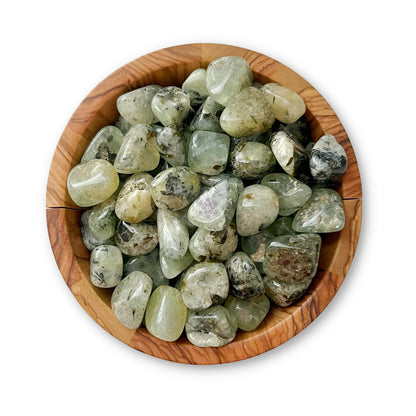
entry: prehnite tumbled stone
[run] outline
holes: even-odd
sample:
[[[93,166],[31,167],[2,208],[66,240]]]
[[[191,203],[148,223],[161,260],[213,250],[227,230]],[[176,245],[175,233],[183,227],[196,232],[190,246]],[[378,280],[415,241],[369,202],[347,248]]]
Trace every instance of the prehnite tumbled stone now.
[[[287,282],[298,282],[312,279],[316,274],[318,263],[321,244],[321,237],[317,234],[308,233],[308,234],[287,235],[279,236],[272,240],[266,250],[264,262],[263,264],[265,273],[270,277]]]
[[[156,224],[144,223],[130,224],[124,221],[120,221],[116,228],[115,241],[122,253],[131,256],[135,256],[147,254],[154,250],[158,242],[158,236]]]
[[[189,127],[184,124],[178,123],[166,127],[162,127],[156,130],[156,145],[162,158],[166,160],[171,166],[181,166],[185,164],[187,159],[188,145],[191,133]]]
[[[82,207],[87,207],[96,205],[102,202],[108,198],[117,190],[119,183],[119,176],[111,163],[102,159],[95,159],[85,163],[77,165],[72,169],[68,175],[67,182],[67,188],[70,196],[74,203]]]
[[[277,216],[279,211],[279,201],[277,196],[274,191],[267,187],[262,185],[252,185],[245,188],[238,198],[236,213],[236,218],[237,232],[242,236],[246,236],[253,235],[258,233],[273,223]]]
[[[238,327],[244,331],[252,331],[256,329],[265,318],[270,308],[270,301],[266,295],[261,295],[263,296],[253,298],[243,299],[239,299],[232,296],[229,296],[224,306],[236,317],[238,323]]]
[[[306,107],[302,98],[295,92],[281,85],[274,83],[269,83],[262,86],[261,90],[273,109],[274,115],[276,119],[284,123],[292,123],[299,119],[306,111]]]
[[[186,79],[182,85],[182,89],[189,94],[191,104],[193,107],[201,104],[204,100],[209,94],[206,85],[206,69],[202,68],[198,68],[193,71]]]
[[[251,258],[245,252],[236,252],[226,261],[226,267],[230,283],[230,291],[233,296],[242,299],[261,296],[265,294],[262,278]]]
[[[192,256],[188,250],[184,256],[178,259],[174,259],[165,257],[161,252],[160,255],[160,263],[161,269],[164,275],[167,279],[171,279],[176,277],[183,271],[189,267],[194,260]]]
[[[188,211],[188,218],[191,223],[201,228],[211,231],[220,231],[230,224],[235,213],[238,197],[243,188],[243,184],[241,180],[234,177],[226,178],[203,193],[193,202]]]
[[[345,224],[345,217],[342,199],[338,193],[332,189],[322,188],[313,189],[312,195],[308,201],[296,214],[292,224],[294,230],[301,233],[307,232],[318,233],[323,233],[336,232],[342,230]]]
[[[93,285],[102,288],[109,288],[117,286],[121,280],[123,272],[123,260],[121,251],[118,247],[110,245],[103,245],[95,248],[92,252],[90,258],[90,278]]]
[[[252,260],[256,263],[261,263],[264,261],[265,251],[268,244],[275,236],[275,235],[268,231],[269,227],[266,230],[254,235],[249,236],[241,238],[241,247],[244,252],[249,255]]]
[[[113,163],[119,150],[123,140],[124,135],[120,129],[114,126],[106,126],[99,130],[93,138],[84,153],[81,159],[81,163],[84,163],[94,159],[103,159]]]
[[[155,144],[155,134],[152,127],[148,124],[136,124],[125,134],[123,142],[114,162],[114,166],[118,173],[129,174],[150,171],[156,168],[159,164],[160,156]]]
[[[88,250],[92,250],[97,247],[101,245],[115,245],[114,236],[109,239],[105,240],[98,239],[91,230],[89,224],[89,218],[91,214],[92,210],[87,210],[82,213],[80,224],[81,230],[81,235],[83,243]]]
[[[131,176],[124,184],[117,197],[115,207],[115,211],[118,218],[129,223],[137,223],[142,221],[151,216],[155,209],[155,206],[150,191],[150,184],[153,179],[152,176],[147,173],[138,173]]]
[[[202,185],[209,187],[215,186],[217,184],[223,180],[223,179],[236,178],[233,174],[229,173],[221,173],[218,175],[213,175],[215,176],[201,174],[199,175],[200,179]],[[241,184],[243,185],[242,181]]]
[[[151,124],[159,121],[152,111],[151,104],[152,100],[155,94],[159,91],[161,87],[156,85],[149,85],[144,87],[133,90],[118,97],[117,102],[117,109],[121,116],[131,125],[140,124]]]
[[[283,131],[296,140],[303,146],[306,146],[311,140],[311,134],[309,124],[305,116],[301,116],[297,121],[288,124],[282,123],[279,124],[277,131]]]
[[[117,196],[115,192],[112,196],[101,203],[95,206],[91,210],[91,214],[89,217],[89,226],[92,232],[97,238],[101,240],[105,240],[109,239],[114,236],[115,232],[116,221],[117,219],[115,213],[116,200]]]
[[[238,242],[238,236],[234,224],[232,224],[219,231],[210,231],[199,228],[192,237],[189,244],[189,249],[192,256],[197,262],[208,261],[215,261],[222,262],[227,260],[237,248]]]
[[[218,103],[211,97],[208,97],[202,104],[197,111],[193,119],[190,124],[190,129],[194,131],[199,130],[209,131],[216,132],[223,132],[221,127],[219,118],[224,108],[225,107]]]
[[[244,179],[256,179],[261,177],[271,171],[276,164],[276,159],[268,146],[262,143],[256,142],[242,142],[237,144],[231,154],[231,163],[234,175]]]
[[[199,347],[219,347],[225,345],[230,342],[235,338],[238,327],[238,323],[236,317],[228,310],[224,307],[219,305],[199,312],[189,310],[188,313],[185,327],[187,339],[193,344]]]
[[[118,320],[126,327],[132,329],[136,329],[141,326],[147,304],[152,291],[152,279],[145,273],[138,271],[133,271],[120,282],[114,290],[111,299],[111,307]]]
[[[292,228],[293,218],[293,217],[286,216],[288,217],[279,217],[265,230],[271,233],[275,236],[291,234],[297,234],[297,232]]]
[[[312,192],[311,188],[305,184],[289,175],[281,173],[274,173],[267,175],[262,179],[261,184],[270,188],[277,194],[279,201],[279,215],[283,216],[287,216],[292,214],[305,204],[311,196]]]
[[[286,307],[290,305],[302,296],[306,291],[310,285],[313,279],[307,279],[303,281],[299,282],[287,282],[276,279],[266,275],[263,280],[267,296],[277,305],[281,307]]]
[[[190,98],[188,94],[180,88],[173,86],[169,86],[160,89],[153,98],[151,104],[152,110],[155,115],[164,126],[168,126],[177,123],[181,123],[187,116],[191,108],[190,103]]]
[[[208,175],[216,175],[224,171],[227,164],[230,143],[230,139],[226,134],[222,133],[206,131],[195,131],[190,138],[188,152],[188,164],[191,169],[196,172]]]
[[[207,308],[221,303],[227,298],[229,289],[229,282],[225,266],[221,263],[211,262],[202,262],[192,266],[184,272],[181,279],[180,288],[183,301],[188,308],[194,310],[203,310]]]
[[[179,290],[169,286],[162,285],[155,289],[150,298],[147,305],[145,317],[145,324],[148,331],[154,336],[163,340],[172,342],[177,340],[182,333],[185,325],[187,314],[187,309],[182,300]]]
[[[158,208],[165,208],[176,211],[186,207],[196,199],[200,192],[200,182],[198,174],[194,172],[186,166],[180,166],[178,167],[173,167],[160,172],[153,180],[151,184],[151,193],[155,203]]]
[[[257,89],[253,87],[248,87],[242,91],[229,102],[220,117],[220,124],[222,129],[231,136],[238,137],[243,137],[265,132],[271,128],[275,119],[272,108],[261,92]]]

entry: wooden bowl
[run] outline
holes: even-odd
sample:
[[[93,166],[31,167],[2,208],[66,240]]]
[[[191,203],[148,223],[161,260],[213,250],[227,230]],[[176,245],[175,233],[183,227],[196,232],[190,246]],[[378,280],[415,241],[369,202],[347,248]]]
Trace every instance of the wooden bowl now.
[[[60,138],[51,164],[47,187],[46,210],[49,238],[56,261],[63,277],[71,291],[81,305],[99,325],[121,341],[135,349],[162,359],[191,364],[217,364],[247,359],[277,347],[300,332],[320,314],[332,299],[342,283],[352,262],[359,236],[361,221],[361,200],[362,194],[359,170],[353,149],[341,122],[322,96],[303,78],[285,66],[273,59],[253,51],[229,45],[215,44],[189,44],[162,49],[139,58],[117,70],[97,86],[82,102],[73,115]],[[184,336],[174,343],[163,341],[152,336],[142,327],[136,330],[127,329],[117,320],[110,307],[111,290],[98,288],[92,285],[89,278],[89,252],[82,243],[79,224],[82,210],[72,202],[66,188],[67,176],[72,167],[79,163],[82,155],[93,136],[101,127],[114,123],[117,117],[116,100],[118,96],[128,91],[148,84],[171,85],[179,86],[194,69],[207,66],[213,59],[228,55],[242,56],[248,62],[253,72],[255,81],[263,83],[277,82],[295,91],[303,97],[307,107],[306,116],[310,123],[314,142],[325,133],[334,135],[347,153],[349,165],[339,191],[344,203],[346,218],[345,228],[341,232],[324,235],[318,272],[306,294],[296,303],[286,308],[272,306],[268,316],[254,332],[244,332],[240,330],[232,343],[218,348],[201,348],[190,344]]]

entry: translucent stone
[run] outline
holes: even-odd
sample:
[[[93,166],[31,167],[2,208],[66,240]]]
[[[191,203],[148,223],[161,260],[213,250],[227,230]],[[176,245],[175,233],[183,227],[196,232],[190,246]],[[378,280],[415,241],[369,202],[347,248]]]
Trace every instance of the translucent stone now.
[[[287,282],[298,282],[312,279],[316,274],[318,263],[321,244],[321,239],[319,234],[309,234],[287,235],[279,236],[272,240],[266,250],[264,262],[263,264],[265,273],[270,277]]]
[[[89,218],[91,214],[92,210],[88,210],[83,212],[80,223],[82,240],[86,248],[91,251],[95,248],[101,245],[115,245],[115,241],[113,237],[107,240],[101,240],[97,238],[91,230],[89,224]]]
[[[225,304],[225,308],[229,310],[236,318],[238,323],[238,327],[244,331],[252,331],[256,329],[265,318],[270,308],[270,302],[266,295],[254,298],[240,299],[230,296],[229,296]]]
[[[285,282],[280,280],[274,279],[266,275],[263,280],[267,296],[277,305],[281,307],[285,307],[289,306],[303,295],[312,282],[312,279],[307,279],[303,281],[299,282]]]
[[[156,132],[156,145],[162,158],[166,160],[171,166],[180,166],[185,165],[187,159],[188,145],[191,132],[187,125],[179,123],[157,129]]]
[[[256,263],[262,263],[264,260],[265,252],[266,248],[275,235],[268,231],[269,227],[268,229],[257,234],[241,238],[241,247],[244,252]]]
[[[119,150],[123,140],[124,136],[120,129],[114,126],[106,126],[99,130],[93,138],[82,156],[81,163],[84,163],[94,159],[103,159],[113,163]]]
[[[128,224],[128,222],[120,221],[116,228],[115,241],[122,253],[131,256],[135,256],[147,254],[154,250],[158,242],[158,234],[156,225],[147,223]]]
[[[212,61],[208,66],[206,77],[206,85],[209,92],[213,99],[224,106],[226,106],[232,98],[245,88],[251,85],[253,76],[252,72],[247,63],[243,58],[235,56],[225,56]]]
[[[169,86],[160,89],[154,96],[151,104],[152,110],[155,115],[164,126],[168,126],[177,123],[181,123],[187,116],[191,108],[189,95],[184,91],[177,87],[173,86]]]
[[[262,278],[251,258],[245,252],[236,252],[226,261],[226,267],[229,278],[230,286],[230,291],[233,296],[242,299],[261,296],[265,294]]]
[[[147,173],[138,173],[131,176],[124,184],[117,197],[115,207],[115,212],[118,218],[129,223],[137,223],[142,221],[151,216],[155,209],[155,206],[150,191],[150,184],[153,179],[152,176]]]
[[[265,230],[271,233],[275,236],[291,234],[297,234],[297,232],[292,228],[293,218],[294,217],[281,217],[277,219]]]
[[[242,91],[229,102],[220,117],[220,124],[222,129],[231,136],[238,137],[243,137],[265,132],[271,128],[275,119],[272,108],[261,92],[257,89],[253,87],[249,87]]]
[[[243,185],[241,180],[237,178],[228,178],[220,182],[201,195],[193,202],[188,211],[188,218],[191,223],[201,228],[211,231],[220,231],[230,224],[234,215],[236,208],[238,196],[243,189]]]
[[[150,171],[156,168],[159,164],[160,156],[155,144],[155,134],[152,127],[147,124],[135,124],[126,134],[120,149],[114,162],[114,166],[119,173],[128,174]]]
[[[256,234],[269,226],[277,217],[279,210],[279,201],[274,191],[267,187],[262,185],[252,185],[245,188],[238,198],[236,213],[236,218],[237,232],[242,236],[247,236]]]
[[[293,123],[296,121],[305,113],[306,109],[305,103],[301,97],[293,91],[281,85],[274,83],[269,83],[263,86],[261,90],[273,109],[274,115],[278,120],[284,123]]]
[[[188,152],[188,164],[190,168],[196,172],[208,175],[216,175],[222,172],[226,168],[230,143],[230,139],[226,134],[206,131],[195,131],[190,138]]]
[[[151,184],[151,193],[156,206],[160,208],[166,208],[175,211],[182,209],[192,203],[199,194],[200,190],[200,183],[198,175],[187,167],[185,166],[178,167],[173,167],[160,172],[153,180]]]
[[[232,152],[238,144],[245,142],[254,142],[266,144],[269,138],[272,133],[272,129],[270,129],[263,133],[257,134],[256,134],[244,137],[231,137],[230,146],[230,151]]]
[[[147,85],[149,86],[142,87],[119,96],[117,100],[117,108],[121,116],[131,125],[142,124],[151,124],[158,121],[157,117],[153,113],[151,106],[152,100],[155,94],[159,91],[161,87],[156,85]]]
[[[176,212],[179,216],[181,220],[186,226],[188,229],[189,235],[191,236],[197,229],[197,227],[189,221],[188,216],[189,206],[186,207]]]
[[[201,174],[199,175],[201,184],[210,187],[214,186],[220,182],[224,179],[232,178],[236,178],[235,176],[229,173],[221,173],[217,175],[207,175]],[[241,185],[243,186],[243,184],[241,181]]]
[[[222,306],[213,306],[206,310],[198,312],[189,310],[185,327],[187,339],[193,344],[199,347],[219,347],[228,344],[235,338],[238,327],[237,319],[235,317],[231,312]]]
[[[189,94],[191,105],[194,106],[200,105],[209,94],[206,85],[206,69],[202,68],[198,68],[193,71],[186,79],[182,85],[182,89]]]
[[[203,262],[194,265],[187,269],[182,276],[180,287],[183,301],[188,308],[194,310],[203,310],[215,305],[222,303],[227,298],[229,289],[229,282],[225,266],[221,263],[207,262]]]
[[[222,262],[227,260],[237,248],[238,238],[234,224],[227,226],[222,231],[210,231],[199,228],[192,237],[189,244],[189,249],[192,256],[195,260],[199,262],[207,260],[208,261],[215,261]]]
[[[345,172],[347,168],[347,157],[344,149],[337,141],[333,135],[324,135],[318,140],[312,148],[310,156],[310,166],[311,174],[316,183],[327,186],[336,186],[340,184]]]
[[[173,259],[167,258],[160,253],[160,262],[161,268],[163,272],[167,279],[171,279],[176,277],[182,272],[190,266],[194,260],[189,251],[187,251],[184,256],[178,259]]]
[[[160,254],[169,259],[179,259],[183,257],[188,250],[189,238],[189,233],[187,227],[182,221],[179,215],[169,210],[160,208],[158,211],[157,216],[157,228],[159,239]]]
[[[98,239],[103,240],[107,240],[114,236],[115,232],[116,221],[115,208],[117,195],[115,193],[107,199],[101,203],[95,206],[91,210],[91,214],[89,217],[89,227],[92,232]]]
[[[179,291],[173,287],[162,285],[154,290],[148,302],[145,317],[145,324],[148,331],[154,336],[163,340],[172,342],[177,340],[181,335],[184,329],[187,315],[187,308],[183,302]]]
[[[231,163],[233,170],[233,174],[238,177],[245,179],[254,179],[263,177],[266,174],[271,171],[276,164],[276,160],[270,148],[264,144],[256,142],[242,142],[237,144],[231,154]]]
[[[124,136],[131,127],[131,124],[126,121],[122,116],[119,116],[115,123],[115,126],[119,128],[123,134]]]
[[[345,215],[342,200],[338,193],[332,189],[322,188],[313,189],[312,195],[306,204],[297,212],[292,224],[293,229],[298,232],[327,233],[340,231],[344,228],[345,222]]]
[[[121,251],[118,247],[110,245],[102,245],[95,248],[92,252],[90,258],[90,278],[93,285],[102,288],[109,288],[117,286],[121,280],[123,272],[123,260]]]
[[[279,127],[278,127],[277,131],[283,131],[296,140],[303,146],[306,146],[311,140],[311,136],[309,124],[305,116],[303,116],[293,123],[288,124],[280,123]]]
[[[114,290],[111,299],[111,307],[118,320],[126,327],[132,329],[136,329],[141,326],[145,311],[152,289],[152,279],[145,273],[138,271],[133,271],[120,282]]]
[[[293,214],[295,212],[307,202],[313,192],[310,187],[298,180],[286,174],[280,173],[273,173],[268,175],[267,175],[262,179],[261,184],[270,188],[277,194],[279,201],[279,215],[286,216]]]
[[[197,111],[193,119],[190,124],[190,129],[194,131],[199,130],[209,131],[216,132],[223,132],[223,131],[220,125],[220,117],[222,112],[225,107],[218,103],[211,97],[208,97],[202,104]]]
[[[67,182],[67,188],[70,196],[74,203],[82,207],[87,207],[99,204],[111,196],[117,190],[119,183],[119,176],[111,163],[102,159],[95,159],[85,163],[77,165],[72,169],[68,175]]]

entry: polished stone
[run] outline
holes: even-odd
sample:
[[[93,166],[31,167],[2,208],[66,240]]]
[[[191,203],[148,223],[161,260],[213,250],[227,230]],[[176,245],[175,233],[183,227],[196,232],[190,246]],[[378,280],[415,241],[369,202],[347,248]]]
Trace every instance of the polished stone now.
[[[93,285],[102,288],[109,288],[117,286],[121,280],[123,272],[123,260],[121,251],[118,247],[109,245],[102,245],[97,247],[91,252],[90,261],[90,278]]]
[[[313,279],[307,279],[303,281],[299,282],[287,282],[275,279],[270,277],[266,275],[263,280],[267,296],[277,305],[281,307],[285,307],[289,306],[297,300],[304,294],[311,283]]]
[[[219,132],[223,132],[223,131],[220,125],[220,117],[222,112],[225,107],[218,103],[211,97],[208,97],[202,104],[198,109],[193,119],[190,124],[190,129],[194,131],[201,130],[206,131]]]
[[[160,263],[161,269],[164,275],[167,279],[171,279],[176,277],[191,265],[194,260],[192,256],[188,250],[184,256],[178,259],[174,259],[165,257],[161,252],[160,255]]]
[[[206,69],[202,68],[198,68],[193,71],[185,80],[182,85],[182,89],[189,94],[190,100],[192,107],[200,105],[209,94],[206,85]]]
[[[217,184],[223,180],[223,179],[236,178],[233,174],[229,173],[221,173],[217,175],[209,175],[199,174],[200,181],[202,185],[209,187],[215,186]]]
[[[89,217],[89,225],[90,229],[95,236],[97,238],[101,240],[107,240],[115,235],[116,218],[115,211],[117,193],[114,193],[112,196],[99,204],[94,206],[91,210],[91,214]]]
[[[147,223],[130,224],[121,220],[116,227],[115,241],[122,253],[131,256],[135,256],[147,254],[154,250],[158,242],[158,234],[156,225]]]
[[[91,251],[95,248],[101,245],[115,245],[115,241],[114,236],[107,240],[101,240],[97,238],[91,230],[89,224],[89,218],[91,214],[92,210],[87,210],[82,213],[80,224],[81,230],[81,235],[83,243],[86,248]]]
[[[292,228],[293,218],[294,217],[287,216],[285,217],[280,217],[275,220],[266,230],[275,236],[293,234],[297,234],[297,232]]]
[[[162,158],[166,160],[171,166],[180,166],[185,165],[187,159],[188,145],[191,132],[187,125],[179,123],[180,124],[173,124],[169,126],[156,129],[156,145]]]
[[[241,238],[241,247],[244,252],[249,255],[252,260],[256,263],[261,263],[264,261],[265,251],[268,244],[274,237],[275,235],[268,231],[270,227],[269,226],[266,230],[254,235],[249,236]]]

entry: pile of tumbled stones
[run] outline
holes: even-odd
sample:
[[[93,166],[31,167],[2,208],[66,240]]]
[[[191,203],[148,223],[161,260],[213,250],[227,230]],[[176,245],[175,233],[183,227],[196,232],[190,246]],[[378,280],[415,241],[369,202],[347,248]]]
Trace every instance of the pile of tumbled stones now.
[[[176,341],[184,331],[190,343],[202,347],[218,347],[233,341],[238,330],[251,331],[258,327],[269,311],[271,301],[282,308],[290,305],[304,294],[316,273],[321,245],[320,233],[336,232],[342,230],[345,221],[342,200],[336,191],[347,168],[346,152],[332,135],[324,135],[315,143],[311,143],[309,127],[304,115],[306,108],[301,96],[277,83],[260,84],[253,81],[252,71],[244,58],[228,55],[211,62],[207,69],[197,69],[190,74],[181,87],[150,85],[123,94],[116,101],[120,116],[115,124],[102,128],[92,139],[79,164],[72,169],[67,180],[68,193],[77,205],[91,208],[82,213],[81,229],[84,245],[91,251],[90,274],[91,283],[100,288],[113,288],[111,306],[118,320],[128,328],[135,329],[143,324],[152,335],[166,341]]]

